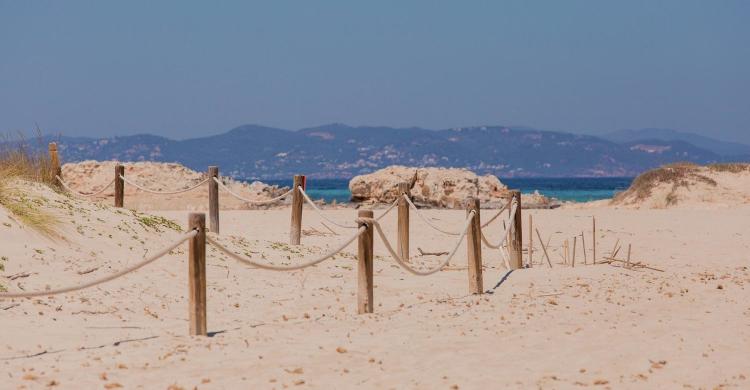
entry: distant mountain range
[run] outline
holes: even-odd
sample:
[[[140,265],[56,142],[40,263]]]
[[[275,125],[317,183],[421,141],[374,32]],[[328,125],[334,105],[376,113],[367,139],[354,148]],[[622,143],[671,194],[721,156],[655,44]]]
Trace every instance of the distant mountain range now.
[[[299,173],[315,178],[346,178],[376,170],[389,165],[464,167],[479,173],[491,173],[503,177],[594,177],[633,176],[653,167],[676,161],[707,163],[750,160],[750,146],[721,141],[693,134],[666,130],[629,130],[612,133],[603,137],[502,126],[471,127],[440,130],[430,130],[418,128],[353,127],[342,124],[331,124],[294,131],[254,125],[244,125],[218,135],[182,140],[174,140],[152,135],[138,135],[97,139],[78,137],[45,137],[44,141],[57,141],[63,162],[72,162],[90,159],[132,161],[150,160],[181,163],[195,170],[205,170],[208,165],[219,165],[222,174],[245,179],[283,179]]]
[[[616,131],[605,135],[602,137],[613,142],[622,143],[634,142],[651,139],[665,141],[683,141],[700,147],[722,156],[746,156],[750,155],[750,145],[718,140],[693,133],[684,132],[668,129],[660,129],[648,128],[650,129],[628,130],[624,130]]]

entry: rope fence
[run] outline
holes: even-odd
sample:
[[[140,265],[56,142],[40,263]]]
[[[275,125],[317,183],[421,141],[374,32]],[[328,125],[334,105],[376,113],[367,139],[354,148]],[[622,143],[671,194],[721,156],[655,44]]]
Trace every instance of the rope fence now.
[[[128,184],[133,186],[142,191],[153,194],[158,195],[171,195],[180,194],[184,193],[189,192],[198,188],[210,180],[207,178],[202,180],[198,183],[190,187],[178,190],[169,191],[155,190],[147,188],[127,179],[126,179],[124,175],[119,175],[119,178]]]
[[[393,259],[404,269],[413,274],[419,276],[426,276],[431,275],[441,270],[448,265],[456,253],[460,245],[467,233],[472,220],[476,217],[476,213],[472,211],[467,219],[466,219],[464,228],[459,238],[451,251],[439,265],[426,271],[421,271],[413,267],[397,253],[394,250],[391,244],[388,240],[379,222],[376,219],[362,218],[358,220],[366,224],[372,224],[375,228],[381,240]]]
[[[171,243],[152,255],[133,265],[112,274],[81,284],[42,291],[0,292],[0,299],[10,299],[44,297],[74,292],[97,286],[127,275],[161,258],[182,244],[188,241],[188,286],[189,334],[207,336],[206,251],[207,244],[244,265],[271,271],[293,271],[312,267],[334,257],[357,240],[357,313],[372,313],[374,309],[374,235],[375,231],[392,259],[404,270],[416,276],[429,276],[443,270],[455,256],[462,242],[466,240],[469,283],[469,292],[475,294],[482,294],[482,242],[488,249],[499,249],[507,268],[511,271],[523,267],[521,256],[521,199],[519,191],[511,191],[510,200],[485,223],[482,223],[479,199],[469,198],[466,202],[466,216],[460,231],[449,231],[433,225],[414,204],[409,196],[408,183],[399,183],[397,199],[376,219],[372,210],[358,210],[354,225],[339,224],[333,221],[316,205],[305,191],[305,176],[295,176],[293,188],[282,195],[267,201],[278,201],[292,194],[293,200],[291,237],[294,238],[295,224],[301,223],[301,210],[304,199],[320,217],[340,227],[358,229],[326,254],[291,265],[279,265],[261,262],[234,252],[218,240],[218,189],[222,188],[234,195],[218,178],[218,167],[210,167],[208,177],[196,185],[177,191],[161,191],[149,190],[125,179],[123,165],[117,165],[115,171],[115,193],[123,193],[123,184],[127,183],[150,193],[173,194],[190,191],[205,183],[209,183],[209,212],[212,224],[217,223],[216,230],[206,228],[206,216],[202,213],[189,213],[188,218],[188,231]],[[417,268],[411,264],[408,250],[409,210],[413,210],[433,229],[446,234],[459,236],[449,253],[436,265],[425,270]],[[379,221],[398,205],[398,243],[394,249]],[[497,244],[492,243],[482,230],[498,219],[505,210],[509,211],[507,219],[503,219],[503,227]],[[616,259],[619,240],[610,257],[606,258],[608,262],[619,261],[625,263],[627,267],[639,267],[660,270],[644,265],[640,262],[631,263],[629,244],[627,261]],[[50,145],[51,161],[58,161],[56,146]],[[58,167],[54,167],[57,179],[67,189],[71,189],[61,178]],[[77,193],[83,196],[94,196],[113,184],[112,183],[92,194]],[[575,260],[576,238],[573,241],[573,264]],[[537,236],[541,241],[541,236],[536,229]],[[543,242],[542,249],[547,253]]]
[[[358,241],[357,261],[357,307],[359,313],[372,313],[375,307],[373,289],[374,235],[375,231],[389,254],[400,267],[413,275],[422,276],[432,275],[444,269],[455,256],[462,242],[466,240],[470,293],[482,294],[482,244],[491,249],[500,249],[507,240],[511,261],[505,265],[511,269],[521,268],[520,262],[514,263],[514,255],[520,259],[521,248],[520,244],[521,218],[520,192],[513,190],[510,201],[482,225],[478,199],[468,198],[466,204],[466,217],[460,231],[451,231],[437,227],[416,207],[409,196],[408,185],[404,183],[399,184],[397,198],[376,219],[372,210],[358,210],[354,225],[338,223],[329,218],[305,192],[305,176],[295,176],[292,189],[281,195],[263,202],[275,202],[292,195],[292,225],[290,231],[290,241],[294,244],[295,233],[299,234],[303,200],[322,218],[338,227],[358,229],[326,254],[291,265],[279,265],[256,261],[249,257],[234,252],[218,240],[218,191],[220,187],[239,199],[246,200],[234,193],[219,180],[218,167],[209,167],[208,177],[188,188],[174,191],[159,191],[146,188],[126,179],[123,165],[116,165],[114,181],[93,194],[79,194],[92,197],[115,183],[115,205],[122,208],[125,183],[147,192],[162,195],[185,193],[207,183],[209,187],[209,208],[210,228],[206,227],[206,216],[202,213],[190,213],[188,217],[188,232],[154,254],[131,266],[110,275],[77,285],[36,292],[0,292],[0,299],[31,298],[69,293],[97,286],[129,274],[157,260],[184,243],[188,241],[188,272],[189,326],[191,335],[207,335],[206,288],[206,249],[207,243],[213,246],[220,252],[243,264],[264,270],[279,271],[294,271],[314,266],[334,257],[354,242]],[[415,211],[422,220],[435,230],[458,237],[451,250],[436,266],[423,270],[412,265],[409,255],[409,209]],[[398,206],[398,241],[396,250],[387,237],[379,221]],[[481,230],[498,219],[505,210],[510,210],[498,245],[493,245]],[[62,180],[58,167],[54,167],[58,181],[69,191],[71,187]],[[54,153],[52,161],[59,161],[56,148],[50,145],[50,153]]]
[[[335,249],[317,258],[298,264],[286,266],[282,266],[270,264],[259,263],[246,256],[240,255],[227,248],[211,236],[210,235],[206,237],[207,242],[214,246],[220,251],[239,262],[244,264],[262,269],[274,271],[292,271],[302,269],[313,266],[333,257],[344,249],[366,231],[364,228],[359,228],[357,232],[344,241]]]
[[[115,183],[115,178],[106,185],[99,190],[95,192],[91,193],[85,193],[79,192],[71,188],[71,186],[67,183],[59,176],[55,175],[56,180],[67,190],[72,193],[81,197],[92,197],[98,195],[102,193],[113,184]]]
[[[245,198],[239,195],[234,192],[216,177],[211,178],[217,183],[219,187],[237,199],[245,202],[250,204],[257,205],[268,204],[276,202],[281,200],[285,198],[293,192],[293,189],[291,189],[285,193],[279,196],[270,199],[264,200],[253,200]]]
[[[153,262],[162,257],[186,241],[196,236],[197,231],[192,230],[179,238],[169,245],[163,248],[154,254],[131,266],[110,275],[88,282],[78,285],[59,288],[50,290],[31,292],[20,292],[16,293],[4,292],[0,293],[0,299],[24,298],[43,297],[57,295],[81,290],[99,285],[119,278],[137,270]]]

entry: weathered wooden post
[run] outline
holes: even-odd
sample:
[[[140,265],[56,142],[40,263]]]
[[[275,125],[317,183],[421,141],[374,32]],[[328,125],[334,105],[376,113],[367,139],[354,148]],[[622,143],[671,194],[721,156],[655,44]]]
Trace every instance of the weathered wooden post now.
[[[475,214],[469,226],[467,234],[467,254],[468,264],[469,292],[472,294],[483,294],[483,288],[482,264],[481,243],[480,203],[479,199],[473,198],[468,198],[466,204],[467,218],[473,210]]]
[[[189,293],[189,327],[190,335],[207,336],[207,314],[206,307],[207,303],[206,294],[206,240],[205,217],[205,213],[190,213],[188,220],[188,230],[196,229],[198,233],[194,237],[189,240],[188,265]]]
[[[509,241],[510,263],[511,269],[517,269],[522,268],[523,264],[522,255],[522,215],[521,211],[522,207],[521,202],[521,193],[518,189],[511,191],[511,201],[516,201],[516,211],[515,216],[510,217],[514,219],[510,222],[513,224],[513,231]]]
[[[219,170],[218,166],[209,166],[207,172],[209,180],[208,182],[209,196],[209,231],[219,234],[220,229],[219,220],[219,200],[218,183],[215,181],[219,179]]]
[[[359,227],[366,226],[366,231],[358,236],[358,283],[357,304],[358,314],[373,313],[374,309],[373,278],[373,255],[374,233],[372,224],[367,224],[359,221]],[[374,214],[372,210],[358,210],[358,218],[373,218]]]
[[[299,245],[301,238],[301,228],[303,204],[303,196],[300,190],[300,186],[303,190],[305,189],[306,179],[304,175],[295,175],[293,179],[293,185],[291,215],[290,240],[290,245]]]
[[[398,242],[399,254],[403,260],[408,262],[410,258],[409,237],[409,205],[404,196],[410,196],[410,188],[409,183],[398,183],[398,231]]]
[[[55,176],[62,178],[61,167],[57,148],[57,144],[55,142],[51,142],[48,146],[51,167],[51,171],[52,179],[55,179],[54,182],[57,183]]]
[[[115,164],[114,200],[114,206],[119,208],[124,207],[124,180],[123,178],[125,173],[124,166],[120,164]]]

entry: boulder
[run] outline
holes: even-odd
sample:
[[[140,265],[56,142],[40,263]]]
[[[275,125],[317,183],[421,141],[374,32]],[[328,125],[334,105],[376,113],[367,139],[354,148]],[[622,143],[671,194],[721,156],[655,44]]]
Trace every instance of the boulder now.
[[[350,182],[349,187],[352,194],[352,201],[356,202],[379,203],[391,203],[396,199],[398,183],[405,182],[409,183],[411,189],[410,193],[415,203],[427,206],[445,208],[463,208],[465,200],[470,197],[476,197],[484,204],[503,201],[508,197],[508,190],[495,175],[479,176],[467,169],[447,168],[416,168],[400,166],[391,166],[372,173],[354,177]]]

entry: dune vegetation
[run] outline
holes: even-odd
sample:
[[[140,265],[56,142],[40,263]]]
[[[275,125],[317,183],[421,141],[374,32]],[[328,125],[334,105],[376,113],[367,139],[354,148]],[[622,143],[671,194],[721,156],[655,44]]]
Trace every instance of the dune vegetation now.
[[[59,191],[52,167],[52,163],[48,155],[42,152],[34,151],[23,139],[13,142],[7,142],[7,136],[0,149],[0,204],[15,218],[22,224],[47,236],[57,235],[55,229],[59,222],[58,218],[53,214],[39,207],[45,200],[31,195],[23,188],[29,185],[43,185]]]

